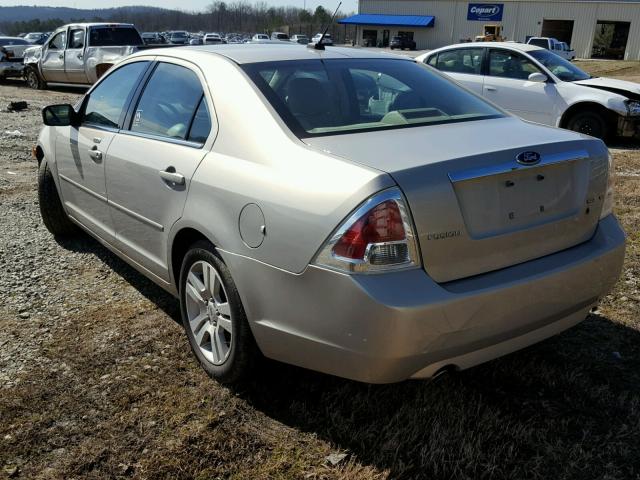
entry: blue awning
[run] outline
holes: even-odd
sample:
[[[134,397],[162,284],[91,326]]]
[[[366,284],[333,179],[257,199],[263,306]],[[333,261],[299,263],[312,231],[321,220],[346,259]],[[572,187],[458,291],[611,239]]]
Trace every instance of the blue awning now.
[[[434,27],[435,16],[400,15],[368,14],[358,14],[342,19],[337,23],[345,24],[366,25],[389,26],[416,27]]]

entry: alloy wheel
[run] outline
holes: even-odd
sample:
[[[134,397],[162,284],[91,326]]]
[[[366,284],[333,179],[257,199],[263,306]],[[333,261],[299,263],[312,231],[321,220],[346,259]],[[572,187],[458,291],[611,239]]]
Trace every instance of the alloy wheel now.
[[[225,288],[220,275],[213,265],[205,261],[197,261],[190,268],[186,279],[185,290],[186,310],[190,328],[196,343],[202,354],[208,361],[216,365],[222,365],[228,357],[231,350],[233,329],[232,313]]]

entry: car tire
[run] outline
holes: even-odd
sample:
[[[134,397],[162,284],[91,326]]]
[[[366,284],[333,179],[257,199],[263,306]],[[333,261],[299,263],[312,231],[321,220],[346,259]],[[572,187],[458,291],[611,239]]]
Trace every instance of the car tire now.
[[[43,159],[39,165],[38,176],[38,197],[41,216],[44,224],[48,231],[56,237],[70,237],[75,235],[78,231],[77,227],[69,218],[62,205],[56,185],[46,159]]]
[[[34,67],[28,67],[24,75],[27,85],[30,88],[38,90],[46,89],[46,83],[43,81],[38,72]]]
[[[605,119],[599,112],[591,110],[583,110],[572,115],[567,122],[567,129],[571,130],[605,140],[608,138],[609,130]]]
[[[180,274],[179,292],[182,321],[192,350],[205,372],[212,378],[223,384],[237,384],[250,377],[259,357],[259,351],[252,334],[239,294],[229,270],[217,253],[213,245],[205,241],[200,241],[193,244],[183,259]]]

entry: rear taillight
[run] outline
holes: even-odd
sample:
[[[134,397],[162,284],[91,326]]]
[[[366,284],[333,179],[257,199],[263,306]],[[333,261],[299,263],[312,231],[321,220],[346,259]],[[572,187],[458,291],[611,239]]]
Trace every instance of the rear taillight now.
[[[614,179],[615,175],[613,158],[609,152],[608,163],[609,167],[607,187],[601,213],[600,218],[601,219],[613,213],[614,199]]]
[[[341,225],[325,244],[316,257],[315,264],[346,272],[377,273],[398,269],[410,268],[420,266],[411,218],[404,199],[399,189],[393,188],[376,194],[365,202]]]

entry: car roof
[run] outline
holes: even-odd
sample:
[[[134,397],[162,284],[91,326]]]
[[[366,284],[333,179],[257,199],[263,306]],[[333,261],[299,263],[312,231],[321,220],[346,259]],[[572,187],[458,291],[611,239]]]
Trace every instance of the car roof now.
[[[63,25],[60,29],[70,27],[133,27],[134,25],[130,23],[108,22],[92,22],[86,23],[72,23]]]
[[[543,48],[533,45],[516,42],[469,42],[465,43],[461,43],[448,46],[433,50],[433,52],[438,51],[442,51],[454,48],[459,48],[463,47],[472,48],[477,46],[482,47],[494,47],[507,48],[520,51],[527,52],[537,50],[545,50]]]
[[[330,59],[360,58],[373,59],[391,59],[412,61],[413,59],[395,54],[374,52],[357,48],[339,47],[328,47],[324,50],[317,50],[298,44],[283,42],[276,42],[272,43],[260,42],[260,43],[213,45],[190,47],[177,47],[169,49],[155,49],[147,50],[137,53],[132,56],[154,55],[187,59],[197,63],[198,58],[202,58],[203,55],[216,55],[223,56],[239,64],[254,63],[272,61],[301,60],[307,60],[315,58]]]

